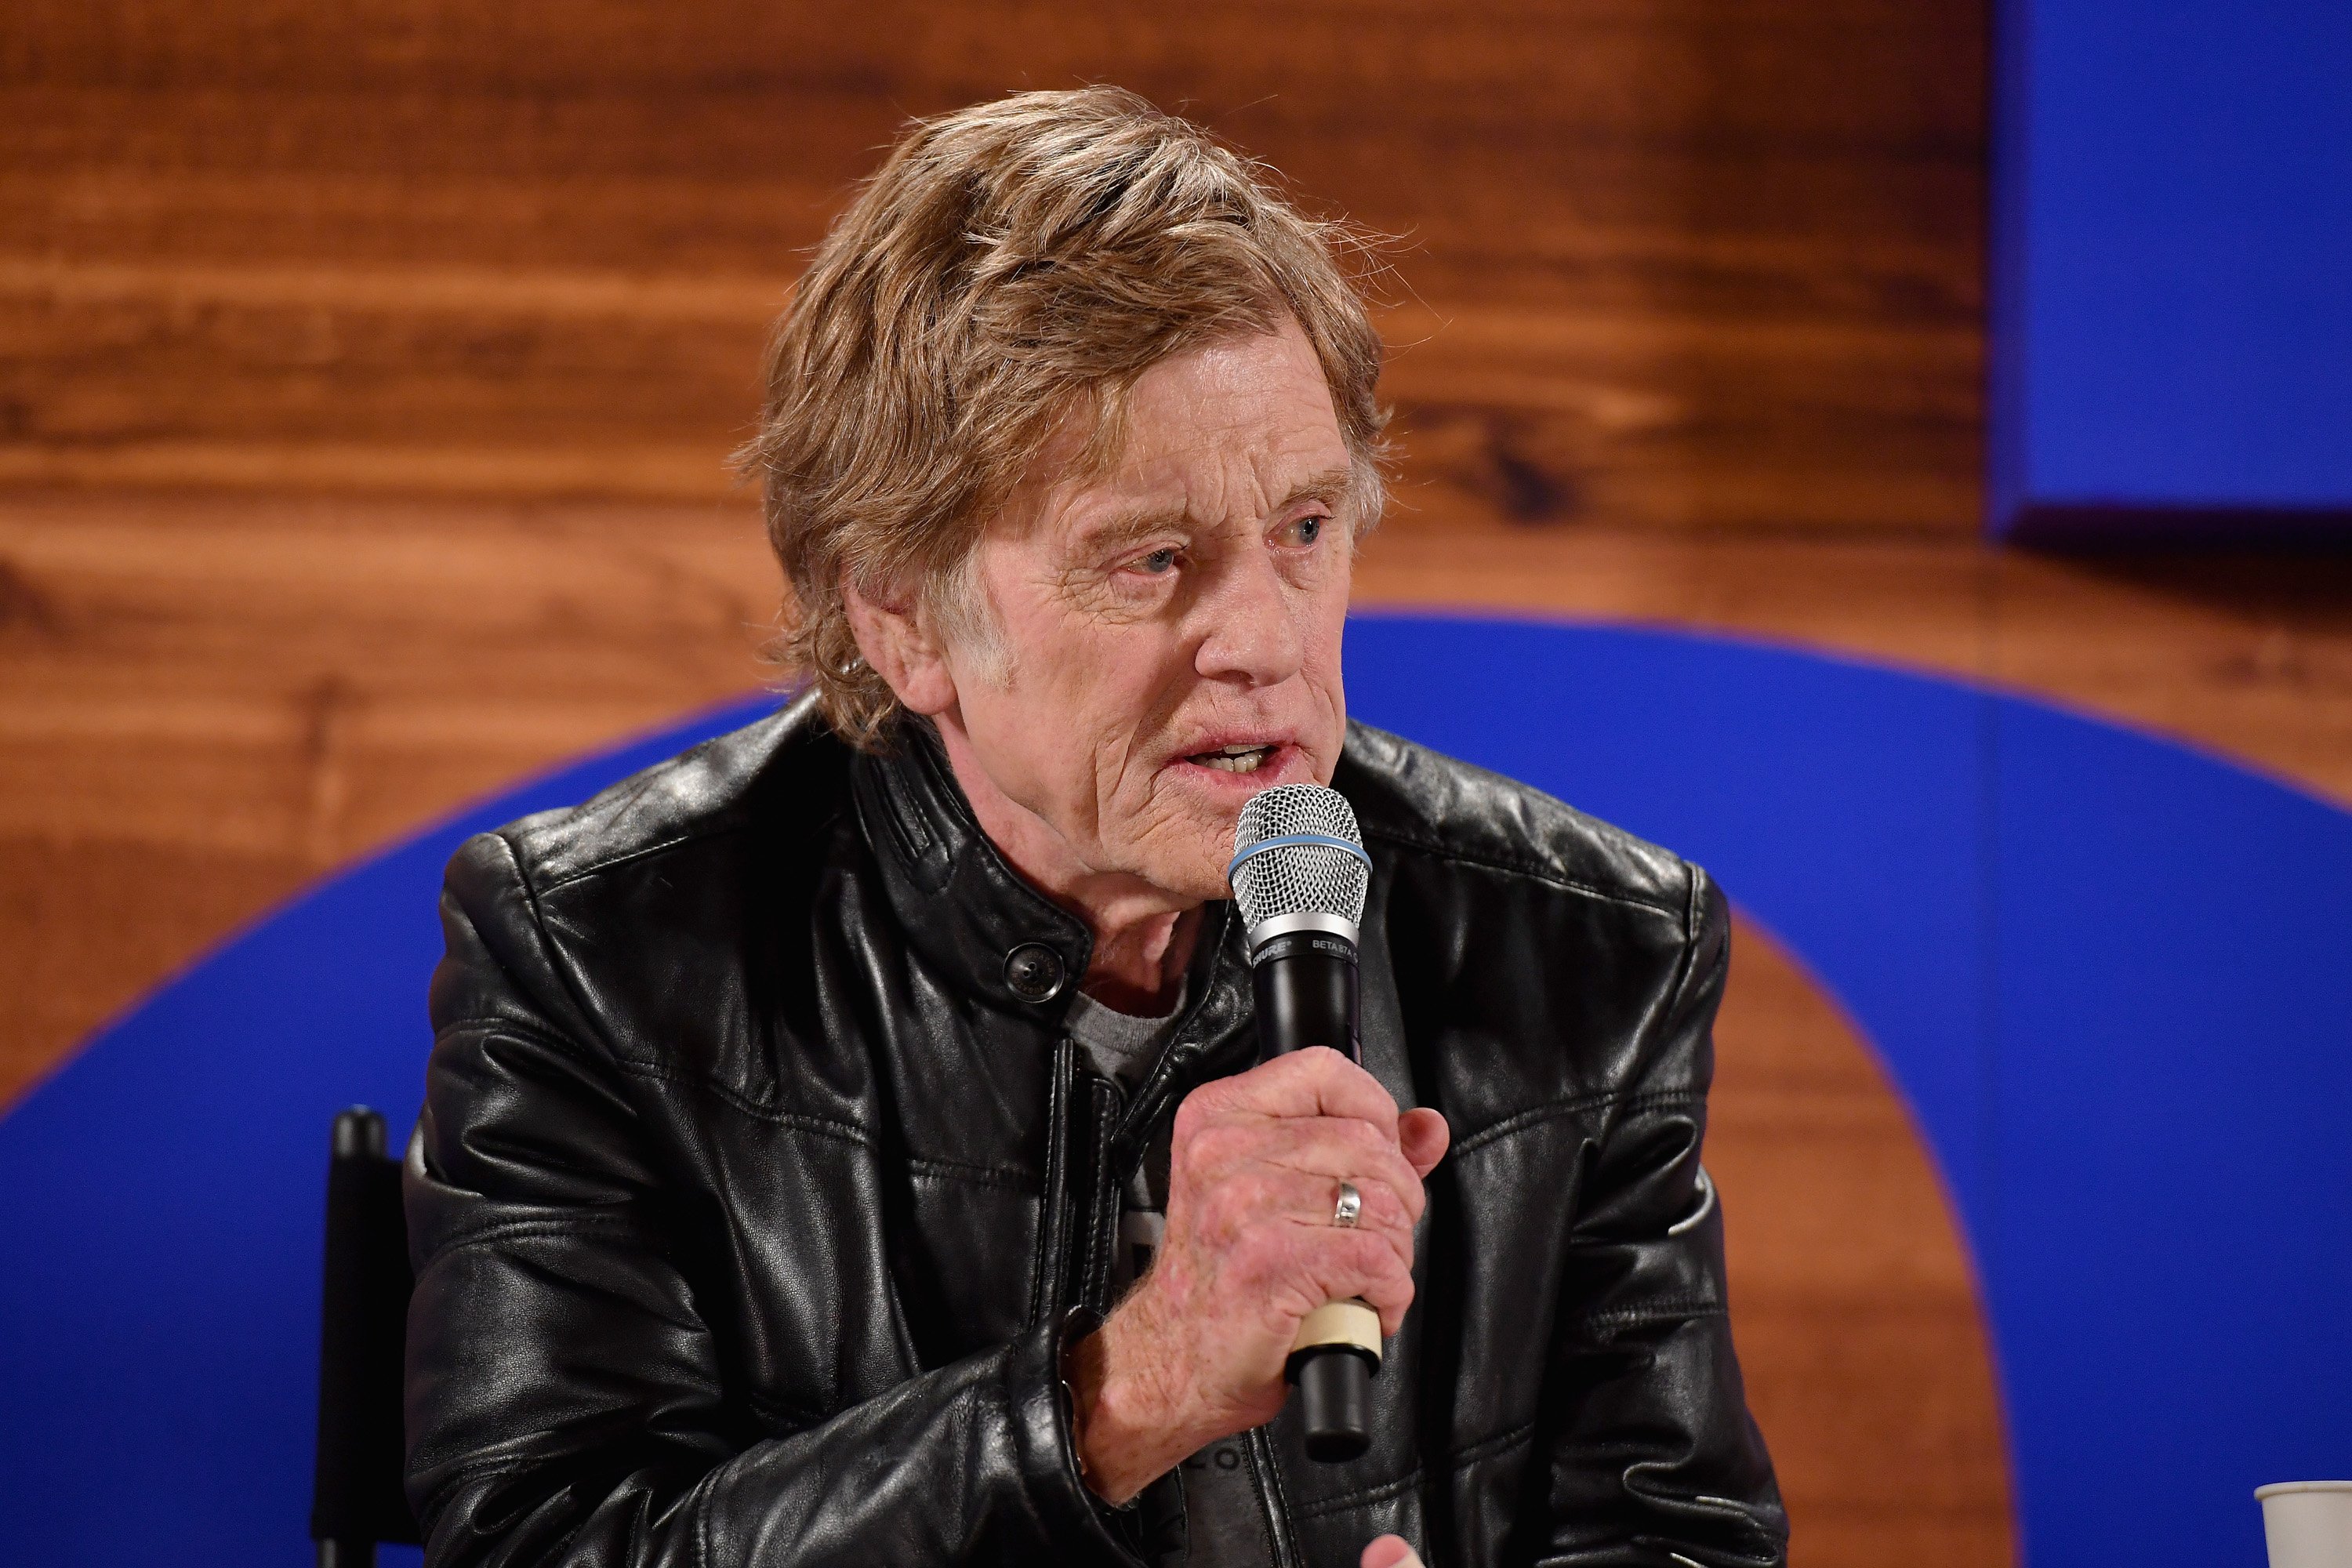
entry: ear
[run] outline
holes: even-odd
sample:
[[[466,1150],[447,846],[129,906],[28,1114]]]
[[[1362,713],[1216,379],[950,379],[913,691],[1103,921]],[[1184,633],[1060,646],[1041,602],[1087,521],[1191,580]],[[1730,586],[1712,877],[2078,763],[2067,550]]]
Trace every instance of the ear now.
[[[890,599],[865,595],[845,578],[842,588],[845,607],[861,655],[910,711],[932,718],[954,707],[957,698],[953,677],[942,647],[925,622],[913,595]]]

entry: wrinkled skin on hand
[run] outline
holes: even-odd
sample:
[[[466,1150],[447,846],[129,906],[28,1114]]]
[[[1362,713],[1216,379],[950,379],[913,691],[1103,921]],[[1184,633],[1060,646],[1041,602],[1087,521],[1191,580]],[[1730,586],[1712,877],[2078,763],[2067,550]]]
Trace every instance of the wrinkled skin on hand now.
[[[1283,1367],[1302,1319],[1323,1302],[1359,1296],[1380,1313],[1383,1334],[1395,1334],[1412,1299],[1413,1227],[1426,1206],[1423,1181],[1444,1155],[1449,1137],[1443,1117],[1424,1108],[1403,1112],[1371,1075],[1335,1051],[1318,1048],[1291,1054],[1194,1090],[1180,1108],[1173,1131],[1167,1232],[1151,1267],[1101,1329],[1078,1349],[1074,1384],[1088,1479],[1102,1497],[1121,1503],[1204,1444],[1271,1420],[1287,1397]],[[1356,1228],[1332,1224],[1339,1180],[1358,1187],[1363,1208]]]

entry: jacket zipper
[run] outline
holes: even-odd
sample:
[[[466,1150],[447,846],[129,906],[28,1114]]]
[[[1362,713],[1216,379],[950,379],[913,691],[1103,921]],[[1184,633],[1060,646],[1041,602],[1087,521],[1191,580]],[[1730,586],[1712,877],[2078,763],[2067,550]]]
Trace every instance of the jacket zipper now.
[[[1124,1100],[1118,1084],[1090,1073],[1086,1076],[1088,1130],[1087,1166],[1090,1188],[1081,1212],[1085,1219],[1084,1249],[1079,1260],[1084,1272],[1077,1283],[1078,1300],[1097,1315],[1107,1314],[1123,1192],[1108,1172],[1110,1147]]]
[[[1076,1040],[1066,1034],[1057,1043],[1048,1115],[1050,1131],[1040,1243],[1033,1285],[1033,1323],[1081,1304],[1099,1314],[1105,1310],[1121,1197],[1118,1186],[1108,1178],[1109,1146],[1124,1101],[1118,1085],[1077,1068]]]
[[[1070,1144],[1074,1131],[1069,1106],[1075,1074],[1075,1042],[1066,1036],[1056,1045],[1047,1111],[1046,1170],[1039,1219],[1039,1242],[1033,1281],[1033,1326],[1066,1310],[1063,1300],[1067,1273]]]

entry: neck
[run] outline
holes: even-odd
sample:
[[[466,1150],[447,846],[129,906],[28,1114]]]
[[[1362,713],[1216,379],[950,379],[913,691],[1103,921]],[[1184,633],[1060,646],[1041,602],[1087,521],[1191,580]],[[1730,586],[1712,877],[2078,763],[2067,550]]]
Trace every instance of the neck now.
[[[1163,1014],[1171,1008],[1191,959],[1201,922],[1201,905],[1129,873],[1094,868],[1045,818],[1009,797],[985,771],[952,709],[934,719],[951,771],[986,836],[1014,869],[1052,901],[1085,922],[1092,934],[1092,955],[1080,989],[1107,1006],[1142,1016]]]
[[[1197,939],[1202,911],[1197,908],[1150,918],[1112,932],[1097,926],[1093,955],[1081,989],[1108,1008],[1140,1016],[1163,1016],[1173,1008]]]

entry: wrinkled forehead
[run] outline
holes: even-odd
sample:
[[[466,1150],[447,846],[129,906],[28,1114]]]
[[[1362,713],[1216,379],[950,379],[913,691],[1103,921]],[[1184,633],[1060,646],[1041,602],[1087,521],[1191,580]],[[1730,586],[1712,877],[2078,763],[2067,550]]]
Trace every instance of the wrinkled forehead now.
[[[1004,521],[1023,532],[1037,527],[1082,531],[1182,521],[1200,527],[1253,522],[1303,495],[1318,495],[1340,505],[1355,482],[1357,464],[1345,440],[1319,362],[1297,326],[1222,340],[1160,361],[1121,392],[1106,392],[1070,410],[1041,451]]]

